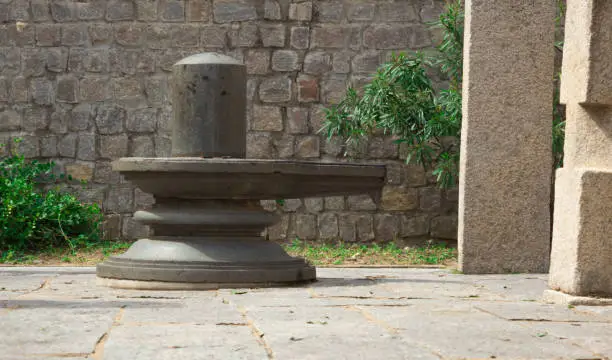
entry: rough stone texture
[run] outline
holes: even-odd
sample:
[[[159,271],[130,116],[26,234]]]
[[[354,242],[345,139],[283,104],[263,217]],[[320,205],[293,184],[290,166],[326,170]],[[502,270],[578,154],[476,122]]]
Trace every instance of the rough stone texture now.
[[[54,359],[102,357],[112,359],[146,360],[151,359],[294,359],[306,354],[313,359],[346,359],[355,354],[368,359],[605,359],[612,357],[612,314],[608,307],[553,305],[543,303],[539,298],[546,287],[546,277],[539,275],[469,276],[452,274],[446,269],[319,269],[320,281],[305,286],[286,288],[203,291],[155,291],[141,292],[97,287],[93,268],[3,268],[0,274],[0,317],[4,331],[16,336],[0,336],[0,352],[6,360],[35,358]]]
[[[319,131],[323,120],[323,108],[338,100],[352,80],[365,81],[389,51],[416,50],[432,43],[431,35],[419,14],[427,13],[427,22],[442,11],[443,0],[333,0],[294,1],[282,0],[92,0],[88,1],[0,0],[0,140],[28,136],[28,142],[23,145],[29,156],[39,156],[67,165],[81,161],[94,164],[93,182],[102,189],[104,203],[120,182],[120,176],[110,173],[109,162],[120,156],[167,156],[171,154],[172,112],[170,93],[172,65],[184,57],[206,51],[217,51],[247,64],[247,118],[249,122],[247,154],[252,157],[321,160],[337,160],[345,153],[339,141],[328,142]],[[390,232],[377,225],[375,215],[409,211],[411,217],[422,216],[426,231],[408,231],[401,238],[420,241],[431,237],[429,223],[440,216],[456,216],[456,202],[443,200],[438,207],[435,197],[424,195],[430,186],[421,167],[404,165],[401,156],[388,140],[378,137],[369,148],[367,159],[384,161],[393,167],[385,204],[392,209],[347,210],[344,198],[325,198],[322,212],[314,212],[304,205],[295,211],[316,216],[317,238],[337,238],[338,211],[347,211],[373,226],[374,240],[386,240]],[[118,217],[108,214],[123,237],[131,237],[129,215],[140,206],[135,203]],[[286,228],[275,240],[284,241],[295,235],[297,217],[283,217]],[[16,20],[28,23],[22,32],[16,31]],[[419,197],[426,200],[424,210],[419,209]],[[273,210],[282,215],[289,214],[283,207]]]
[[[612,298],[612,248],[609,235],[612,230],[612,121],[612,60],[610,40],[612,33],[612,4],[606,1],[591,0],[580,2],[569,2],[566,27],[567,38],[563,61],[562,100],[567,105],[567,119],[565,153],[567,157],[563,169],[558,170],[555,192],[555,206],[549,287],[563,293],[576,296],[600,296]]]
[[[466,23],[463,103],[464,113],[461,147],[461,171],[459,194],[459,267],[464,273],[544,272],[548,270],[550,245],[551,125],[553,82],[554,3],[544,0],[515,3],[502,1],[468,0],[466,4]]]

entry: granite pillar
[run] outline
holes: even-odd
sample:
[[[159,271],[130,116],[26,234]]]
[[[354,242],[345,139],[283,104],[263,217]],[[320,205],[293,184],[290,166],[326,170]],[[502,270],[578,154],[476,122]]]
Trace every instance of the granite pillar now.
[[[561,100],[567,107],[567,117],[564,168],[557,172],[556,192],[549,286],[553,291],[547,292],[546,297],[555,301],[574,303],[592,303],[584,298],[590,296],[612,298],[612,2],[605,0],[569,0],[566,18],[566,36],[562,71]]]
[[[459,196],[459,268],[467,274],[526,272],[542,273],[548,271],[550,244],[550,199],[552,166],[551,133],[553,94],[555,2],[548,0],[518,1],[496,0],[466,0],[464,56],[463,111]]]

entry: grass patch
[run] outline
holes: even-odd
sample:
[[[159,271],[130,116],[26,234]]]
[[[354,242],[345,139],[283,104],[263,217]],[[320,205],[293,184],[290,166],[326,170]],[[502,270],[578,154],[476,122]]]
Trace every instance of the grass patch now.
[[[311,244],[296,239],[291,243],[282,246],[290,255],[304,258],[316,266],[345,265],[453,265],[457,258],[457,250],[443,245],[433,245],[411,248],[401,248],[392,243],[382,245],[376,244],[363,245],[342,243],[328,244]],[[133,243],[121,241],[102,241],[91,245],[73,250],[69,248],[50,248],[38,252],[24,253],[18,254],[12,251],[5,251],[0,254],[0,264],[11,265],[54,266],[93,266],[103,261],[110,256],[122,253]]]
[[[65,248],[49,248],[37,252],[25,253],[17,253],[13,251],[5,251],[0,254],[0,264],[13,265],[50,265],[59,266],[63,265],[68,266],[93,266],[110,256],[122,253],[132,244],[131,242],[115,241],[101,241],[85,247],[75,249]]]
[[[382,245],[376,244],[367,245],[357,244],[348,244],[340,242],[335,244],[309,244],[297,239],[291,243],[283,246],[288,253],[293,256],[303,257],[314,265],[320,266],[329,265],[450,265],[457,260],[457,250],[443,245],[432,245],[415,248],[401,248],[392,243]]]

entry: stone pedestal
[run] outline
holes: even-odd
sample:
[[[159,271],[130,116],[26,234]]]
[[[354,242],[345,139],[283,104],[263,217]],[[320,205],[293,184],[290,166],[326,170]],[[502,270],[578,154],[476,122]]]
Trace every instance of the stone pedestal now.
[[[611,303],[603,300],[590,300],[588,296],[612,298],[612,2],[605,0],[569,0],[568,4],[561,90],[561,99],[567,106],[567,117],[564,168],[557,172],[553,236],[549,285],[552,290],[547,292],[546,297],[552,301],[567,303]]]
[[[466,0],[463,99],[463,126],[462,130],[459,196],[459,267],[465,274],[525,272],[545,273],[549,266],[550,236],[550,199],[552,166],[551,133],[553,97],[554,47],[554,2],[549,0],[519,1],[495,0]]]
[[[244,159],[246,152],[246,119],[245,104],[246,74],[244,66],[231,58],[216,54],[198,54],[180,61],[174,66],[173,93],[173,108],[174,112],[172,158],[124,158],[113,162],[113,168],[143,191],[154,196],[156,202],[151,209],[135,212],[134,219],[151,227],[152,237],[138,240],[125,254],[112,257],[97,266],[97,276],[102,285],[121,288],[186,290],[240,287],[258,287],[293,284],[317,279],[315,268],[302,259],[289,256],[280,245],[265,240],[261,235],[265,228],[279,221],[278,215],[263,210],[259,200],[343,195],[380,192],[385,182],[385,165],[370,165],[297,161]]]

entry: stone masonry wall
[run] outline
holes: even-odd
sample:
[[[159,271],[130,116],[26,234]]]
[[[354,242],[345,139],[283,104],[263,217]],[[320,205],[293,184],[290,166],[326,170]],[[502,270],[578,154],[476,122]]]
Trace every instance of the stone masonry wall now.
[[[84,189],[78,184],[66,184],[86,200],[100,203],[107,214],[105,229],[107,238],[133,238],[145,234],[147,230],[131,220],[130,213],[153,203],[151,197],[134,188],[110,170],[111,160],[125,156],[165,156],[169,155],[171,107],[168,94],[168,80],[172,64],[184,56],[205,51],[222,52],[245,61],[249,74],[248,89],[248,157],[325,160],[342,159],[343,149],[337,142],[328,143],[317,132],[323,120],[323,107],[341,98],[348,83],[359,87],[394,50],[430,49],[435,36],[425,23],[434,19],[442,9],[442,0],[370,0],[348,1],[229,0],[0,0],[0,143],[10,143],[12,138],[20,137],[24,140],[17,145],[26,156],[56,161],[58,169],[89,183]],[[403,165],[401,151],[389,138],[378,137],[351,154],[355,161],[385,161],[388,165],[388,182],[379,205],[368,196],[334,197],[322,199],[287,199],[280,209],[273,200],[265,202],[265,208],[282,213],[282,223],[266,231],[271,240],[291,239],[295,236],[308,240],[341,238],[347,241],[385,241],[397,237],[411,241],[433,238],[453,239],[456,235],[456,191],[440,191],[420,167]]]

